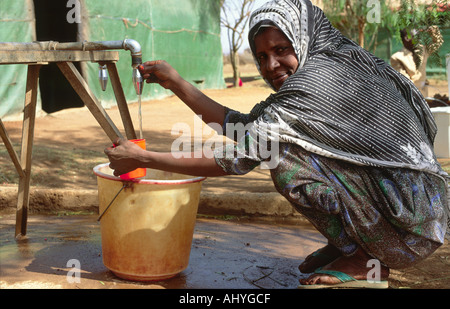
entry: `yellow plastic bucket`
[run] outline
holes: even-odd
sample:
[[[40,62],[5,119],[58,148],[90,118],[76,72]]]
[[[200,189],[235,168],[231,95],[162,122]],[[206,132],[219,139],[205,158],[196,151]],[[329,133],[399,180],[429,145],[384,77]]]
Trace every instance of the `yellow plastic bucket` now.
[[[109,164],[102,164],[94,167],[94,173],[97,177],[98,189],[101,232],[103,262],[106,267],[119,277],[127,280],[140,281],[153,281],[171,278],[186,269],[188,265],[202,182],[206,177],[195,177],[156,170],[148,169],[145,178],[124,181],[118,177],[113,176],[113,171],[109,168]]]

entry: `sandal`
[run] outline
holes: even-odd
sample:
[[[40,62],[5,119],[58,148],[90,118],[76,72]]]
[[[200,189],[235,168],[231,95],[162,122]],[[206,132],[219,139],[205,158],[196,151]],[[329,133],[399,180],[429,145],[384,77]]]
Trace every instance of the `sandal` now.
[[[388,281],[378,281],[358,280],[354,278],[349,275],[339,271],[329,270],[324,270],[320,267],[313,272],[319,274],[324,274],[333,276],[339,279],[341,282],[337,284],[321,284],[303,285],[301,284],[297,287],[300,289],[317,289],[340,288],[359,288],[380,289],[384,289],[389,288]]]
[[[337,257],[332,256],[324,253],[329,245],[326,246],[315,251],[306,257],[306,259],[298,266],[299,270],[303,273],[311,273],[315,271],[318,267],[324,266],[330,263],[336,259]],[[312,264],[313,265],[304,267],[305,263],[307,265],[308,263]],[[316,261],[316,263],[313,262]]]

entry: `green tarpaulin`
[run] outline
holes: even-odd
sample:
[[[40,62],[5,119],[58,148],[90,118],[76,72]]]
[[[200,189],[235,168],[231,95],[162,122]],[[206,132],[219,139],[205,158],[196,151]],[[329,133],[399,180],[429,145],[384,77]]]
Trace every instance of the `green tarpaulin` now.
[[[143,61],[162,59],[166,60],[177,69],[184,78],[201,89],[217,89],[224,88],[222,50],[220,36],[220,0],[160,0],[110,1],[86,0],[71,1],[65,0],[0,0],[0,42],[30,42],[34,40],[44,41],[51,40],[62,42],[89,41],[111,41],[129,39],[137,40],[142,47]],[[20,112],[23,108],[26,74],[26,65],[0,65],[0,117]],[[53,72],[49,65],[41,68],[40,97],[43,109],[49,112],[67,107],[65,101],[70,101],[72,96],[76,96],[58,72]],[[88,84],[103,106],[107,107],[116,104],[111,82],[106,91],[102,92],[98,79],[98,63],[82,63],[79,67]],[[117,65],[124,92],[128,102],[136,102],[137,98],[132,82],[132,73],[130,52],[119,50],[120,58]],[[143,100],[158,98],[172,93],[157,85],[144,84]],[[70,18],[76,13],[74,3],[79,4],[81,17],[79,23],[69,23]],[[75,102],[70,107],[78,106],[79,102]],[[69,33],[75,28],[74,34]]]
[[[30,42],[35,40],[34,15],[32,10],[29,6],[30,1],[24,0],[15,0],[11,1],[5,0],[0,0],[0,42]],[[19,113],[23,110],[25,90],[27,67],[24,65],[0,65],[0,117],[7,115],[11,115]]]
[[[185,79],[202,89],[211,88],[221,88],[225,86],[223,76],[223,62],[220,35],[220,1],[202,0],[138,0],[131,2],[121,2],[126,4],[113,6],[110,1],[86,0],[87,15],[89,15],[87,41],[121,40],[126,38],[135,39],[142,45],[144,61],[162,59],[167,60]],[[122,50],[118,66],[127,99],[136,97],[131,80],[131,59],[128,52]],[[168,93],[158,85],[145,84],[143,93],[144,99],[161,96]],[[99,89],[97,80],[98,72],[98,67],[94,65],[89,65],[88,82]],[[102,101],[113,100],[113,94],[110,92],[101,94]]]

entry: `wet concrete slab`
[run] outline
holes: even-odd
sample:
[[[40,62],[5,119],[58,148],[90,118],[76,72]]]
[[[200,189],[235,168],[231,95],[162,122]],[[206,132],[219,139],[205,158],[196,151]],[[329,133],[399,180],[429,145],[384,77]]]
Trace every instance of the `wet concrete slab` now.
[[[293,224],[238,220],[222,220],[210,218],[197,218],[188,267],[176,277],[162,281],[150,282],[133,282],[119,278],[103,265],[100,225],[97,221],[97,216],[63,216],[31,215],[29,219],[27,235],[19,239],[14,239],[15,215],[1,215],[0,224],[0,289],[42,289],[235,289],[296,289],[299,279],[307,276],[298,271],[297,267],[308,254],[324,245],[327,241],[315,229],[303,223]],[[75,271],[80,270],[78,278]]]

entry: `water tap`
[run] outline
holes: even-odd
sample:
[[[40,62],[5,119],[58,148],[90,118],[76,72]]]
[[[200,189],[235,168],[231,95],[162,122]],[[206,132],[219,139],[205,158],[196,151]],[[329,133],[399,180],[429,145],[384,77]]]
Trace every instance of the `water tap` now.
[[[99,68],[99,80],[101,87],[102,90],[105,91],[107,86],[108,80],[108,74],[106,65],[101,65],[100,63]]]
[[[142,65],[135,65],[137,66],[133,66],[133,82],[135,89],[137,95],[141,95],[144,83],[144,80],[138,68],[138,67]]]

